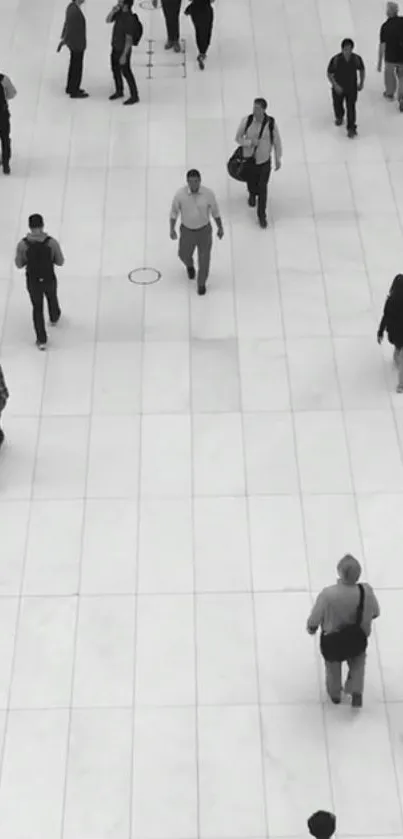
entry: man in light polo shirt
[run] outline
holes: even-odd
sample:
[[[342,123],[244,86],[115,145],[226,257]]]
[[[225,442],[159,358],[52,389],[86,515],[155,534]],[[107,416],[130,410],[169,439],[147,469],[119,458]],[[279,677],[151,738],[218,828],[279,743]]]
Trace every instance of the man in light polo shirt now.
[[[189,279],[194,279],[196,275],[193,259],[193,255],[196,248],[198,252],[197,290],[199,295],[204,295],[206,291],[206,283],[209,273],[212,244],[212,228],[210,220],[212,215],[216,223],[218,239],[222,239],[224,234],[222,222],[216,198],[212,190],[201,185],[201,176],[199,170],[193,169],[187,172],[187,185],[179,190],[174,197],[172,204],[170,218],[170,236],[172,240],[177,240],[176,223],[180,214],[181,218],[179,249],[178,254],[180,259],[186,266]]]

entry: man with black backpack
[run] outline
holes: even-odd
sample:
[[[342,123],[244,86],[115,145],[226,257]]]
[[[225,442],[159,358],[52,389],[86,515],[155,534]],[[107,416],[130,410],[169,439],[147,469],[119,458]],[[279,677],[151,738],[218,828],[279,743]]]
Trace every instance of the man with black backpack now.
[[[123,105],[131,105],[139,102],[139,95],[135,79],[130,65],[132,47],[139,45],[143,32],[143,27],[137,15],[132,12],[133,0],[119,0],[106,17],[106,23],[113,23],[111,59],[111,67],[115,85],[115,92],[108,98],[113,101],[123,97],[123,80],[125,79],[128,85],[130,93],[129,98],[124,101]]]
[[[248,203],[250,207],[257,207],[257,214],[261,228],[267,228],[267,199],[268,183],[271,172],[271,154],[274,149],[275,163],[275,171],[281,168],[282,146],[280,135],[274,118],[266,114],[268,103],[264,98],[255,98],[253,108],[253,113],[242,120],[236,135],[236,141],[243,149],[243,156],[248,163],[247,174]]]
[[[0,133],[1,155],[1,160],[4,174],[10,175],[11,145],[10,128],[10,112],[8,103],[16,94],[16,89],[8,77],[4,74],[0,73]]]
[[[57,295],[57,281],[54,266],[63,266],[64,258],[59,244],[57,240],[47,235],[44,229],[44,220],[40,214],[33,214],[28,218],[29,232],[17,245],[15,264],[18,269],[26,268],[27,290],[31,300],[33,311],[33,322],[36,335],[36,344],[40,350],[46,349],[47,341],[47,336],[44,319],[44,297],[47,301],[50,322],[53,326],[60,320],[61,312]]]

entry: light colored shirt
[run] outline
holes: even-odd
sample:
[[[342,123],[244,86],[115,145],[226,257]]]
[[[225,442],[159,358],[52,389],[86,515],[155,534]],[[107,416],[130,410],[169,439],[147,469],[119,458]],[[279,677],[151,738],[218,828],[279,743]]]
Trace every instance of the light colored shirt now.
[[[4,74],[2,81],[3,88],[4,90],[5,96],[8,101],[12,99],[16,96],[17,92],[9,77]]]
[[[199,229],[209,224],[211,215],[214,219],[218,219],[220,215],[218,204],[214,192],[210,189],[201,185],[197,193],[192,193],[187,186],[180,189],[175,195],[172,204],[170,218],[176,221],[180,214],[182,224],[189,229]]]
[[[325,634],[339,630],[342,626],[354,624],[359,602],[359,590],[358,585],[349,585],[338,579],[337,584],[324,588],[319,594],[308,619],[307,626],[308,630],[315,630],[320,627]],[[372,620],[379,617],[380,611],[379,604],[372,588],[367,582],[363,584],[365,594],[364,601],[363,617],[361,625],[367,636],[370,636]]]
[[[235,140],[238,145],[242,145],[245,158],[252,157],[256,149],[255,158],[258,165],[266,162],[270,159],[272,148],[274,152],[276,163],[281,162],[282,152],[282,144],[280,134],[276,122],[274,123],[273,136],[273,145],[271,139],[269,124],[267,123],[259,141],[259,135],[261,130],[262,124],[254,119],[246,131],[246,126],[248,117],[244,117],[238,129]]]
[[[64,256],[57,240],[52,237],[49,237],[48,245],[51,251],[53,263],[57,266],[63,266],[64,262]],[[27,264],[27,245],[24,239],[21,239],[17,246],[15,258],[15,264],[18,269],[24,268]],[[48,234],[44,232],[36,234],[28,233],[27,236],[28,241],[34,242],[38,241],[43,242],[46,238]]]

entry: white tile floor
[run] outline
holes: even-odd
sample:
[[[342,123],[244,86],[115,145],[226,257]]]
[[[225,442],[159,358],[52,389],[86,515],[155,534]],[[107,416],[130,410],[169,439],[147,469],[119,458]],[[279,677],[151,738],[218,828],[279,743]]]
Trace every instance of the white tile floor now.
[[[189,73],[160,65],[149,83],[143,66],[137,70],[142,103],[133,110],[109,103],[107,1],[86,3],[89,37],[85,84],[93,96],[86,102],[72,102],[63,95],[66,56],[54,54],[64,12],[64,0],[0,0],[0,69],[10,74],[20,93],[12,107],[14,153],[12,178],[0,178],[0,293],[1,357],[12,395],[4,420],[8,440],[0,463],[0,837],[7,839],[259,839],[306,835],[305,818],[318,806],[335,809],[343,838],[403,836],[403,671],[400,640],[403,604],[403,398],[395,395],[389,348],[377,349],[374,331],[392,275],[402,269],[403,181],[403,117],[381,97],[382,85],[374,67],[378,28],[383,18],[383,3],[373,0],[218,0],[214,41],[205,75],[196,70],[193,37],[185,20]],[[304,627],[314,593],[333,579],[336,560],[347,550],[357,553],[380,597],[382,613],[370,650],[365,707],[359,717],[325,702],[319,659]],[[189,166],[198,166],[219,197],[226,229],[225,240],[215,243],[209,295],[200,300],[189,286],[167,235],[169,202]],[[267,96],[284,138],[284,168],[270,183],[270,231],[262,233],[245,204],[245,192],[226,178],[225,164],[239,119],[257,93]],[[64,319],[46,356],[35,351],[23,278],[11,267],[15,242],[26,230],[27,214],[42,211],[50,232],[60,238],[67,258],[59,280]],[[359,102],[359,138],[353,143],[333,127],[325,71],[327,61],[345,35],[352,35],[368,66],[367,86]],[[128,284],[127,271],[144,263],[162,270],[162,282],[145,290]],[[157,39],[156,62],[165,61],[161,12],[142,12],[147,32]]]

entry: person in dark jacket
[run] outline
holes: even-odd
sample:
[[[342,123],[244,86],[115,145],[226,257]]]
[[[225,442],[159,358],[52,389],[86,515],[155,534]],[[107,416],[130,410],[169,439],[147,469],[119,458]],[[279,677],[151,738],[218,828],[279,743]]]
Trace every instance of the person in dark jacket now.
[[[14,98],[17,92],[10,79],[4,74],[0,73],[0,134],[1,156],[0,162],[2,163],[3,171],[5,175],[10,175],[11,143],[11,131],[9,101]]]
[[[200,69],[204,71],[207,52],[210,45],[213,27],[214,15],[212,5],[213,0],[193,0],[186,9],[185,12],[191,19],[195,28],[196,40],[198,51],[198,55],[197,59]]]
[[[83,67],[84,53],[86,49],[86,20],[81,7],[85,0],[71,0],[66,10],[65,20],[58,49],[58,53],[66,45],[70,51],[70,58],[66,88],[66,92],[72,98],[87,98],[88,94],[81,86],[83,71]]]
[[[1,419],[2,413],[7,403],[9,396],[9,392],[5,380],[3,372],[1,365],[0,366],[0,421]],[[0,448],[4,440],[4,432],[0,426]]]
[[[403,393],[403,274],[397,274],[394,279],[385,304],[382,318],[379,326],[377,338],[379,345],[382,341],[386,329],[389,341],[394,347],[394,362],[398,370],[398,376],[397,393]]]
[[[181,5],[181,0],[161,0],[161,4],[166,26],[167,38],[165,45],[165,50],[172,49],[176,52],[181,52],[180,39],[180,22],[179,24]],[[158,4],[158,0],[152,0],[154,8],[157,8]]]
[[[363,59],[354,52],[354,41],[350,38],[345,38],[341,43],[341,52],[333,56],[329,63],[327,70],[327,75],[332,87],[332,94],[335,123],[338,126],[342,125],[344,117],[344,106],[346,106],[347,116],[347,133],[349,138],[353,138],[357,135],[356,116],[356,105],[358,92],[363,90],[365,75],[365,69]]]
[[[41,350],[46,350],[47,337],[44,319],[44,297],[47,301],[50,321],[51,325],[56,325],[61,316],[61,312],[57,294],[57,281],[54,266],[62,266],[64,262],[64,257],[59,244],[57,240],[47,235],[44,229],[44,218],[38,213],[28,216],[29,233],[17,245],[15,264],[18,269],[26,268],[27,289],[32,305],[33,322],[36,335],[36,345]]]
[[[133,0],[118,0],[117,4],[112,8],[106,18],[108,24],[113,24],[111,58],[111,68],[115,86],[115,92],[108,97],[112,101],[123,97],[123,78],[126,82],[130,93],[129,98],[124,101],[123,105],[131,105],[140,102],[136,81],[131,68],[131,56],[133,44],[133,16],[132,12]]]
[[[383,94],[386,99],[393,101],[397,89],[397,97],[400,111],[403,112],[403,19],[399,14],[398,2],[387,2],[386,11],[387,20],[382,25],[380,31],[378,57],[378,72],[382,71],[382,64],[384,64],[384,81],[385,89]]]

